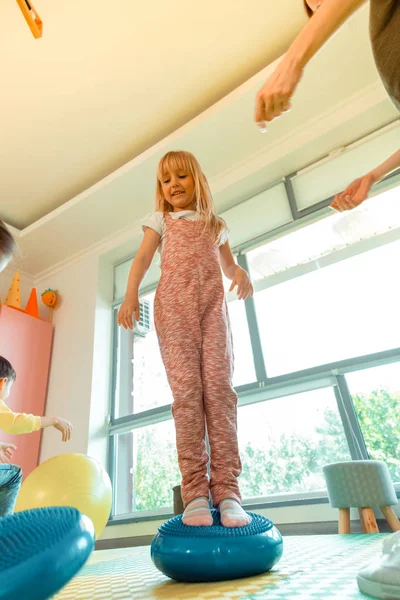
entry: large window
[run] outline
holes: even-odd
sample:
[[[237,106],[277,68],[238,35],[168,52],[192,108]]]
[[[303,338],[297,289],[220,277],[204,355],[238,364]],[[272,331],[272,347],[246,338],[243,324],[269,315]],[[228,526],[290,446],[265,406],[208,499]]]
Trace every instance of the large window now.
[[[257,381],[252,354],[251,343],[244,301],[235,300],[228,303],[229,314],[231,322],[234,350],[234,357],[235,361],[233,383],[235,387],[251,383]]]
[[[239,434],[239,443],[243,469],[240,482],[243,496],[247,498],[265,497],[275,494],[292,494],[298,492],[306,493],[326,489],[322,472],[323,465],[332,462],[351,459],[350,453],[341,423],[333,387],[305,392],[261,403],[240,407],[238,412]]]
[[[268,370],[268,375],[272,377],[286,373],[381,351],[399,346],[400,327],[398,295],[399,283],[388,265],[400,263],[400,240],[289,280],[256,293],[255,300],[262,344]],[[250,265],[253,257],[251,252],[249,258]]]
[[[117,368],[115,417],[124,417],[130,414],[135,414],[162,406],[171,404],[172,396],[161,357],[155,329],[153,316],[154,292],[141,296],[142,306],[145,306],[148,316],[144,327],[133,333],[120,328],[117,332],[117,350],[119,358]]]
[[[180,483],[180,478],[177,459],[173,421],[169,420],[158,424],[146,426],[136,429],[131,432],[118,435],[116,441],[117,452],[116,456],[117,472],[116,483],[117,497],[116,502],[117,513],[129,513],[137,511],[149,511],[171,505],[171,489]]]
[[[349,374],[347,379],[365,443],[371,459],[386,461],[394,481],[400,482],[400,363],[395,363]]]
[[[240,483],[244,501],[254,503],[327,496],[321,467],[330,462],[372,458],[386,461],[395,483],[400,485],[400,332],[397,265],[400,261],[400,188],[394,188],[349,214],[316,213],[318,220],[298,211],[293,229],[240,247],[238,262],[249,270],[255,285],[255,297],[243,303],[227,295],[235,349],[235,367],[234,384],[239,395],[238,434],[243,468]],[[141,294],[142,317],[139,329],[133,334],[115,327],[113,410],[111,431],[115,497],[114,516],[162,514],[172,511],[172,488],[180,482],[175,445],[175,434],[171,411],[172,398],[159,350],[153,320],[153,305],[156,282],[154,277]],[[122,296],[117,294],[114,309],[116,314]],[[125,279],[129,268],[125,267],[125,272],[117,281]]]

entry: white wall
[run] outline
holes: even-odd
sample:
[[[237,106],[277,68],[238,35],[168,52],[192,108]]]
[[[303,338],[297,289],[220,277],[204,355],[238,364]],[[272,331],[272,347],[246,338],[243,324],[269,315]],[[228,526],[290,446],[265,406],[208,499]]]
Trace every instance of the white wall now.
[[[74,428],[71,441],[66,444],[62,443],[60,433],[52,428],[44,430],[41,455],[41,461],[64,452],[87,452],[93,359],[93,343],[98,270],[98,258],[95,254],[82,257],[75,263],[38,281],[37,286],[44,289],[48,287],[58,290],[60,295],[60,303],[54,312],[53,321],[55,328],[46,411],[48,416],[61,416],[71,421]]]
[[[110,412],[110,387],[112,330],[113,266],[115,262],[135,251],[139,240],[140,225],[128,229],[107,242],[52,272],[42,276],[36,283],[38,289],[52,288],[58,290],[60,301],[54,312],[53,321],[55,328],[46,410],[47,416],[61,416],[71,421],[74,427],[71,441],[66,444],[61,442],[59,432],[51,428],[44,431],[41,454],[41,462],[55,455],[68,452],[86,453],[95,458],[105,467],[107,466],[107,449],[108,441],[106,420]]]
[[[112,312],[110,308],[113,298],[113,263],[105,257],[101,257],[98,266],[97,290],[95,306],[95,320],[94,337],[92,345],[93,357],[93,373],[91,393],[91,401],[88,428],[89,432],[87,453],[106,467],[108,460],[108,440],[107,429],[110,412],[112,352]]]

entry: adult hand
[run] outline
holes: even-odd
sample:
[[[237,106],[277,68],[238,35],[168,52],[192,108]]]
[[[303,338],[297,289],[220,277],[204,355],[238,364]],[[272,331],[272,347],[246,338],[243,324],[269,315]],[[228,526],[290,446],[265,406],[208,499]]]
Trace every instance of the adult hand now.
[[[372,186],[375,182],[371,173],[368,174],[355,180],[349,184],[343,192],[335,196],[334,200],[331,204],[332,208],[340,212],[351,210],[355,208],[367,199],[369,191]]]
[[[291,109],[291,99],[301,79],[303,72],[301,68],[295,63],[284,57],[278,65],[273,73],[259,91],[256,97],[255,113],[254,118],[261,130],[266,130],[266,122],[270,122],[274,119]]]

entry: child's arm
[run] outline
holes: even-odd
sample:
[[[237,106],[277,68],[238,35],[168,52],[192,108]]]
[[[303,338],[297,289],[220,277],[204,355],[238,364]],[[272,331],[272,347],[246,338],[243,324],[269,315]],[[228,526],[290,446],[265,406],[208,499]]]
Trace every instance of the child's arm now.
[[[133,321],[132,316],[135,316],[136,321],[139,321],[140,315],[139,292],[139,288],[144,276],[149,268],[153,259],[155,253],[159,245],[161,237],[159,233],[147,226],[145,231],[143,240],[138,252],[132,264],[130,272],[124,301],[119,310],[118,315],[118,325],[122,325],[126,329],[133,329]]]
[[[325,0],[298,35],[271,76],[257,94],[255,110],[255,121],[260,124],[266,121],[271,121],[290,108],[290,100],[302,76],[304,67],[318,51],[349,17],[363,4],[366,0]]]
[[[236,264],[228,241],[220,246],[220,262],[224,275],[229,279],[233,281],[229,291],[232,291],[237,285],[237,294],[240,299],[246,299],[248,295],[253,296],[253,287],[246,271]]]
[[[0,404],[0,429],[9,434],[18,434],[31,433],[46,427],[52,426],[59,430],[62,434],[62,441],[69,441],[71,436],[72,426],[68,421],[59,417],[42,417],[24,413],[15,413],[7,406],[2,401]]]
[[[340,212],[353,209],[363,202],[368,196],[369,190],[373,185],[381,180],[389,173],[400,167],[400,150],[398,150],[384,162],[368,173],[352,182],[341,194],[336,195],[331,207]]]

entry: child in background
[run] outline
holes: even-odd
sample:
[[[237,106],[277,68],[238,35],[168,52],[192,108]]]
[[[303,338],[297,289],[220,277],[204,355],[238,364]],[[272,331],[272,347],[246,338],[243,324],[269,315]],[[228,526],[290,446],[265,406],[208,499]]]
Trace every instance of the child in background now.
[[[6,267],[9,262],[16,252],[17,247],[16,243],[14,239],[2,220],[0,218],[0,272]]]
[[[72,426],[68,421],[59,417],[34,416],[34,415],[22,413],[14,413],[4,402],[9,396],[16,377],[16,373],[9,361],[0,355],[0,429],[9,434],[15,434],[30,433],[40,429],[52,426],[61,432],[63,442],[69,441],[71,436]]]
[[[22,413],[14,413],[4,402],[9,396],[17,374],[8,360],[0,355],[0,429],[10,434],[17,434],[30,433],[46,427],[52,426],[61,432],[63,442],[68,442],[71,436],[72,425],[67,421],[59,417],[43,417]],[[22,472],[19,466],[7,464],[5,465],[0,465],[0,517],[12,513],[14,509],[22,478]],[[14,444],[6,443],[0,443],[0,462],[8,462],[11,458],[13,452],[16,448]]]
[[[143,241],[131,268],[125,299],[119,311],[118,323],[126,328],[133,328],[133,315],[139,320],[139,287],[157,249],[162,253],[161,274],[154,305],[155,324],[163,360],[174,399],[172,409],[175,422],[178,459],[182,477],[182,496],[185,507],[183,521],[187,526],[212,526],[212,517],[209,507],[210,491],[213,503],[220,511],[222,524],[227,527],[241,527],[249,524],[250,518],[242,508],[238,480],[241,470],[237,436],[237,395],[232,385],[233,365],[232,337],[221,271],[232,281],[231,290],[237,287],[238,298],[243,299],[254,292],[247,273],[235,263],[228,241],[226,224],[216,214],[208,183],[195,157],[186,151],[167,153],[160,162],[157,175],[156,212],[145,222]],[[210,482],[207,473],[206,426],[210,445]]]
[[[9,514],[13,512],[16,500],[22,480],[22,471],[18,466],[7,464],[0,464],[0,517]],[[16,242],[0,218],[0,272],[7,266],[16,251]],[[7,463],[11,460],[13,453],[17,448],[14,444],[4,442],[0,442],[0,463]]]

